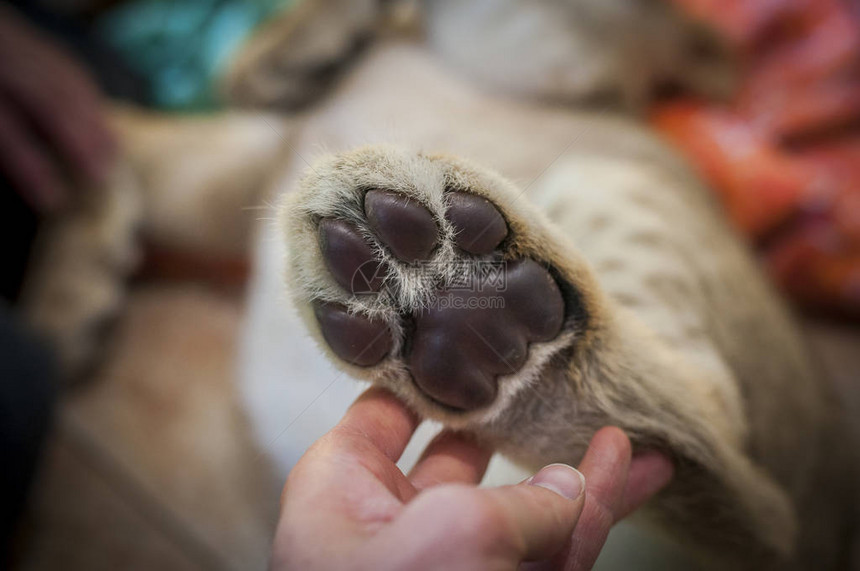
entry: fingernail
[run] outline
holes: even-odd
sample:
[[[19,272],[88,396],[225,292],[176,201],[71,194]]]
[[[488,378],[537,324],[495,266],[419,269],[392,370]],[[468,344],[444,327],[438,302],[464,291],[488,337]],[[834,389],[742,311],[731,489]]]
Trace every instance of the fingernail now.
[[[528,480],[526,484],[538,486],[548,489],[570,500],[576,499],[582,492],[585,488],[585,480],[583,475],[578,471],[572,467],[561,463],[547,465]]]

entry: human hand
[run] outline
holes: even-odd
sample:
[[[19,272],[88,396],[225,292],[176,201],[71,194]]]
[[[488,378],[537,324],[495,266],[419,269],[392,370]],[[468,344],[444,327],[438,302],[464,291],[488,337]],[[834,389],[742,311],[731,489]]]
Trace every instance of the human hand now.
[[[352,406],[341,422],[309,449],[291,472],[282,493],[282,509],[273,547],[272,569],[516,569],[521,561],[539,561],[525,567],[529,569],[558,568],[584,570],[592,567],[613,524],[637,508],[669,482],[674,468],[664,455],[651,451],[631,458],[630,442],[621,430],[610,426],[595,434],[578,472],[564,465],[549,465],[521,484],[496,488],[477,488],[492,453],[463,436],[446,431],[434,440],[407,477],[395,465],[417,426],[418,419],[389,393],[379,389],[370,389]]]
[[[100,94],[85,71],[53,41],[25,21],[9,6],[0,5],[0,123],[0,168],[23,198],[37,211],[50,211],[61,205],[69,194],[65,181],[67,173],[82,182],[98,183],[102,181],[116,146],[102,114]]]

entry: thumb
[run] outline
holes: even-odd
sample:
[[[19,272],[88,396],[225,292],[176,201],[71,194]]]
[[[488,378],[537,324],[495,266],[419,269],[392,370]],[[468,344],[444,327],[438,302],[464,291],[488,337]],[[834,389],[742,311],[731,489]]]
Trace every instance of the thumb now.
[[[516,544],[521,546],[520,558],[527,561],[540,560],[550,557],[560,550],[570,538],[582,511],[585,501],[585,478],[579,471],[565,464],[550,464],[519,485],[478,490],[492,498],[506,516],[505,520],[515,537]]]
[[[492,561],[512,568],[522,561],[547,559],[562,549],[569,540],[585,504],[585,478],[575,469],[563,464],[553,464],[544,468],[532,477],[517,485],[494,488],[479,488],[451,484],[432,487],[422,492],[408,504],[398,518],[374,539],[386,546],[397,546],[397,549],[384,549],[386,561],[377,568],[396,569],[427,569],[431,568],[462,569],[489,568]]]

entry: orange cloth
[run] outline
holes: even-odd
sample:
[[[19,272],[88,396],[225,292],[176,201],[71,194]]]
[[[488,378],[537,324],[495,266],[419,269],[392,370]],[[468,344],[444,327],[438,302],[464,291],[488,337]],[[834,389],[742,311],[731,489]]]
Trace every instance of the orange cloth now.
[[[770,271],[779,285],[802,306],[846,317],[860,318],[860,21],[847,5],[837,0],[674,0],[684,9],[721,31],[738,53],[743,66],[736,98],[727,104],[690,99],[678,99],[658,104],[652,113],[653,124],[684,151],[720,195],[732,220],[759,248]]]

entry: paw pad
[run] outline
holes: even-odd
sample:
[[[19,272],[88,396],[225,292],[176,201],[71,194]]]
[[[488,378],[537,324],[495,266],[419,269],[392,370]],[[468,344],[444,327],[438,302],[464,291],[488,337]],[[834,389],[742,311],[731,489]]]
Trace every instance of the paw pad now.
[[[462,192],[455,192],[450,194],[450,205],[445,214],[447,220],[451,223],[455,230],[455,242],[462,250],[474,254],[491,254],[508,234],[508,229],[504,219],[494,205],[484,198],[475,195]]]
[[[384,321],[375,321],[359,315],[350,315],[345,307],[339,304],[328,303],[316,305],[315,314],[326,342],[339,357],[358,366],[371,366],[380,362],[390,351],[393,345],[391,333]]]
[[[381,240],[400,261],[412,263],[429,259],[438,241],[438,230],[432,215],[424,206],[402,195],[387,191],[371,190],[366,193],[364,203],[366,215],[370,226]]]
[[[392,305],[406,325],[402,355],[392,355],[394,340],[385,322],[349,313],[344,305],[319,302],[314,309],[324,338],[336,355],[355,366],[372,367],[389,357],[403,359],[416,386],[432,401],[454,410],[475,410],[492,404],[498,393],[498,377],[518,372],[528,360],[530,344],[551,341],[561,333],[565,311],[561,290],[549,272],[531,258],[505,262],[501,248],[510,231],[497,206],[483,197],[460,191],[449,193],[445,218],[454,229],[454,241],[478,286],[438,288],[430,305],[417,311]],[[387,190],[369,190],[363,199],[367,224],[377,241],[392,255],[391,263],[415,264],[430,260],[444,238],[433,214],[418,201]],[[347,221],[328,218],[319,223],[319,243],[326,266],[337,283],[351,295],[381,291],[388,268],[356,226]],[[490,288],[482,279],[481,264],[495,264],[504,273]]]

